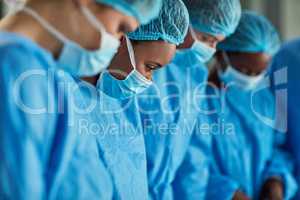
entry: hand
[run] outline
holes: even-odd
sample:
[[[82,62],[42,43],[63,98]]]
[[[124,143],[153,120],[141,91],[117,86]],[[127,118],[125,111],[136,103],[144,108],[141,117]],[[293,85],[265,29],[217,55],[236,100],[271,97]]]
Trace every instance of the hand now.
[[[283,184],[281,180],[277,178],[269,178],[264,184],[261,191],[260,196],[260,200],[283,200],[284,196],[284,193]]]
[[[234,195],[233,200],[250,200],[250,199],[247,195],[240,191],[236,191]]]

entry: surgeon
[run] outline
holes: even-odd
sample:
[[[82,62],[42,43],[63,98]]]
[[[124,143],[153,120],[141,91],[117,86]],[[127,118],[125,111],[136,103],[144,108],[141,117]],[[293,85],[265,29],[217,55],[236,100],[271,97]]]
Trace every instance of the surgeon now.
[[[271,66],[271,70],[274,81],[273,80],[274,88],[274,94],[278,97],[278,101],[282,102],[280,106],[281,110],[283,110],[278,118],[279,123],[281,121],[288,124],[283,125],[283,127],[287,128],[283,131],[287,134],[287,138],[285,146],[295,159],[295,167],[294,174],[296,178],[298,185],[300,184],[300,155],[299,142],[300,138],[299,131],[299,121],[300,117],[299,106],[300,101],[299,97],[300,85],[300,73],[299,69],[300,61],[300,42],[299,38],[294,40],[290,41],[283,45],[281,49],[274,58]],[[300,197],[299,187],[296,195],[293,199],[298,200]],[[282,92],[287,92],[286,95],[282,95],[281,96]]]
[[[1,100],[0,125],[1,131],[0,138],[0,195],[2,199],[118,199],[114,182],[100,151],[101,147],[91,134],[97,122],[93,113],[83,107],[89,104],[86,94],[79,89],[80,85],[78,77],[95,75],[107,67],[119,46],[119,39],[124,33],[133,31],[141,24],[147,23],[158,15],[161,4],[160,0],[133,1],[117,0],[112,1],[100,0],[50,0],[29,0],[20,11],[7,17],[0,22],[0,75],[1,79],[0,92]]]
[[[199,143],[203,144],[203,148],[199,153],[192,153],[191,156],[185,156],[193,131],[197,119],[200,101],[193,99],[194,91],[201,93],[205,84],[207,77],[207,69],[204,64],[213,56],[217,43],[229,35],[234,32],[240,18],[241,10],[240,2],[237,0],[212,0],[194,1],[184,1],[187,7],[190,15],[190,26],[189,31],[183,43],[178,48],[175,56],[170,64],[164,68],[156,71],[153,76],[153,85],[138,96],[139,100],[138,105],[140,110],[144,131],[146,145],[148,178],[151,199],[203,199],[207,180],[208,162],[206,162],[204,154],[206,154],[209,146],[209,137],[200,140],[196,139]],[[183,170],[178,174],[179,168],[182,164],[185,157],[187,162]],[[195,176],[202,178],[194,179]]]
[[[183,42],[188,30],[189,22],[189,17],[188,12],[184,4],[181,0],[172,1],[170,0],[163,1],[163,6],[158,17],[147,24],[139,27],[136,31],[129,33],[121,39],[121,45],[118,52],[112,61],[107,71],[102,73],[97,81],[97,85],[98,89],[107,95],[120,100],[129,99],[141,93],[152,85],[152,74],[157,70],[167,65],[175,55],[176,47]],[[95,78],[85,79],[95,84]]]
[[[271,58],[278,50],[280,46],[279,36],[272,24],[264,17],[252,11],[244,11],[237,29],[234,34],[218,45],[217,63],[211,73],[209,80],[211,84],[207,89],[207,95],[213,95],[213,98],[208,98],[208,108],[213,112],[209,116],[211,126],[219,126],[209,131],[212,136],[212,157],[209,182],[207,190],[207,199],[291,199],[295,193],[297,186],[292,175],[293,161],[290,155],[281,149],[285,136],[277,131],[275,122],[266,119],[275,119],[275,99],[270,89],[269,80],[266,76]]]
[[[97,134],[96,137],[102,157],[112,175],[116,188],[116,192],[121,199],[148,199],[147,160],[142,126],[138,108],[136,106],[136,96],[152,85],[151,73],[156,69],[166,65],[171,59],[175,53],[176,45],[182,43],[187,32],[189,23],[189,17],[187,9],[181,0],[164,0],[163,5],[158,17],[147,24],[139,27],[136,31],[131,33],[121,41],[121,46],[117,54],[114,58],[107,71],[101,73],[96,85],[99,92],[99,97],[97,103],[96,110],[98,117],[97,125],[103,129],[103,134]]]

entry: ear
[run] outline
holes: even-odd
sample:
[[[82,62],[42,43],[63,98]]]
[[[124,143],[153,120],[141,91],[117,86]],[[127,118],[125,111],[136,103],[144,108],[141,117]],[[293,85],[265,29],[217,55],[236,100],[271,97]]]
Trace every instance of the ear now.
[[[127,45],[125,36],[123,35],[120,39],[121,44],[120,42],[119,52],[122,53],[127,52]]]

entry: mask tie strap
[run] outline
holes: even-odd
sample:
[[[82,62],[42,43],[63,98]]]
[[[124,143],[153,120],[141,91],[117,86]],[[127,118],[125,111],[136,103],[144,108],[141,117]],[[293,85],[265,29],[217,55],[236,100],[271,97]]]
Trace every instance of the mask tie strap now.
[[[81,6],[81,10],[84,15],[88,20],[90,24],[94,26],[101,34],[106,33],[107,33],[105,28],[103,24],[99,21],[98,20],[91,12],[87,7],[83,6]]]
[[[91,12],[87,7],[83,6],[80,7],[82,8],[80,8],[82,12],[91,25],[95,27],[101,34],[101,44],[102,48],[104,46],[104,42],[107,42],[104,39],[104,35],[109,35],[106,30],[106,29],[103,24],[99,21],[98,20]]]
[[[126,40],[127,47],[130,59],[132,65],[134,70],[136,70],[136,63],[135,59],[134,50],[132,44],[130,40],[127,36],[125,36]]]
[[[218,64],[220,65],[217,65],[217,70],[219,75],[223,74],[224,73],[225,73],[228,68],[229,67],[231,66],[231,62],[226,52],[224,51],[220,52],[222,53],[222,55],[226,68],[224,71],[221,67],[221,63]]]
[[[37,12],[30,8],[25,6],[22,10],[23,11],[27,14],[33,18],[45,28],[51,34],[59,40],[64,43],[68,42],[69,40],[63,34],[56,30],[53,26],[40,16]]]
[[[136,62],[135,58],[134,51],[132,44],[130,40],[127,36],[125,36],[128,50],[131,63],[133,67],[135,72],[137,72],[134,74],[138,75],[138,77],[142,82],[143,80],[143,83],[147,85],[151,85],[152,83],[152,81],[151,81],[146,78],[137,70],[136,69]]]
[[[222,55],[225,63],[227,66],[231,66],[231,62],[229,58],[227,53],[224,51],[222,51]]]
[[[191,25],[189,28],[189,29],[192,37],[194,41],[198,41],[197,35],[196,34],[193,28],[192,27]]]

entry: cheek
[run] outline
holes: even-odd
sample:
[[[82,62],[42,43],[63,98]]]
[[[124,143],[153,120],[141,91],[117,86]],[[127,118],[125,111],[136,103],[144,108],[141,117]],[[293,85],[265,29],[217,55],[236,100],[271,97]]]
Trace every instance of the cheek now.
[[[170,49],[166,52],[163,54],[162,52],[159,56],[161,57],[160,62],[161,60],[160,64],[161,62],[162,66],[164,66],[170,63],[174,57],[176,53],[176,48],[172,49]]]
[[[145,66],[140,63],[137,63],[137,66],[136,67],[139,72],[143,74],[146,73],[146,68],[144,67]]]
[[[137,63],[137,66],[136,67],[138,72],[139,72],[145,77],[148,79],[151,79],[152,70],[151,70],[148,68],[142,63]]]

